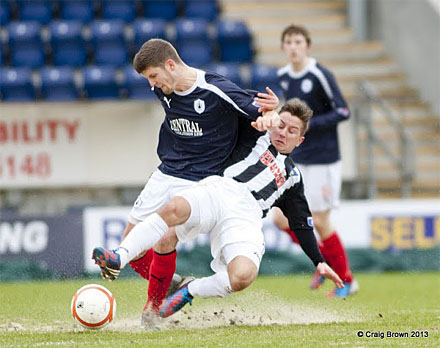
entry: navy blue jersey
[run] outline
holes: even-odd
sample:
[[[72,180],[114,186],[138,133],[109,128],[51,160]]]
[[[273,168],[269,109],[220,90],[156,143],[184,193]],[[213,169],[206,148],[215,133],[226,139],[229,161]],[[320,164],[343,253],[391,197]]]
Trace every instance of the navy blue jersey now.
[[[154,88],[155,93],[161,102],[166,114],[160,129],[157,152],[161,162],[159,169],[165,174],[190,180],[197,181],[209,176],[218,174],[225,164],[236,144],[239,115],[247,118],[249,123],[259,117],[258,108],[253,99],[255,97],[220,75],[197,70],[197,79],[193,86],[185,92],[179,92],[175,91],[168,95],[164,94],[160,88]]]
[[[291,153],[291,157],[296,163],[307,164],[326,164],[335,162],[340,159],[340,153],[338,141],[337,124],[349,118],[350,114],[348,107],[331,72],[318,63],[311,57],[307,66],[303,71],[295,73],[290,64],[278,70],[279,83],[287,100],[291,98],[296,97],[306,102],[313,111],[313,115],[309,123],[309,129],[305,135],[305,141]]]

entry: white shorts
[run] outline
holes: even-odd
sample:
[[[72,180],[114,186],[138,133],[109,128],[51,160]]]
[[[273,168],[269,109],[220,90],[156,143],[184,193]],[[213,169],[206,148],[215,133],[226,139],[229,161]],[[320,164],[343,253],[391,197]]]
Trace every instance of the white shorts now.
[[[311,212],[323,212],[338,207],[340,202],[341,180],[341,160],[330,164],[315,165],[295,164],[300,170],[303,176],[305,193]]]
[[[164,174],[159,170],[156,170],[151,176],[135,202],[129,215],[128,222],[136,224],[142,221],[151,214],[155,212],[173,197],[177,195],[180,192],[195,184],[196,182],[179,178]]]
[[[256,267],[258,272],[260,265],[265,249],[264,244],[260,245],[257,245],[250,242],[235,242],[237,243],[228,244],[223,247],[218,255],[214,259],[210,264],[211,268],[215,273],[222,272],[227,272],[227,266],[235,257],[240,256],[244,256],[252,260]]]
[[[264,252],[264,237],[262,231],[262,212],[260,207],[245,185],[228,178],[213,176],[201,181],[178,195],[187,199],[191,207],[191,215],[185,224],[176,227],[176,234],[180,241],[186,241],[190,240],[200,233],[210,233],[211,253],[214,259],[211,265],[214,271],[218,271],[222,264],[226,265],[236,256],[241,255],[250,257],[258,267]],[[228,245],[237,244],[242,246],[246,244],[246,248],[224,248]],[[229,252],[226,250],[235,250]]]

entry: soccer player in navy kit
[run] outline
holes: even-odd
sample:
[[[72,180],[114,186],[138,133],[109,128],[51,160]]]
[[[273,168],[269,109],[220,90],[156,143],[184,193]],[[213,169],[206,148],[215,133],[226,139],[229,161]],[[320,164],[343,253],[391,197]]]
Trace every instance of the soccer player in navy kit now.
[[[168,317],[179,310],[195,296],[206,297],[224,297],[248,287],[257,276],[259,267],[264,251],[264,237],[262,231],[262,219],[272,206],[278,206],[288,218],[289,224],[296,232],[301,246],[317,268],[319,274],[334,281],[337,288],[343,288],[343,282],[335,272],[326,264],[320,252],[310,223],[311,215],[303,190],[302,176],[289,156],[290,152],[304,140],[303,136],[312,113],[311,109],[303,102],[294,98],[280,109],[280,124],[269,132],[262,133],[251,130],[241,138],[222,176],[211,176],[202,180],[188,189],[180,192],[156,212],[139,224],[152,233],[144,233],[140,230],[133,230],[121,244],[120,248],[115,253],[101,248],[94,248],[94,254],[112,256],[107,260],[103,260],[97,262],[103,271],[116,276],[125,265],[142,250],[156,243],[171,227],[176,226],[175,232],[179,240],[186,241],[190,240],[200,233],[210,232],[211,252],[214,259],[210,266],[216,273],[209,277],[194,280],[182,286],[160,307],[161,317]]]
[[[260,116],[262,112],[274,109],[278,106],[278,98],[268,89],[269,94],[260,93],[257,98],[243,90],[222,76],[189,67],[182,61],[174,47],[167,41],[159,39],[151,39],[144,44],[134,58],[134,67],[139,74],[146,78],[160,101],[165,112],[165,118],[160,129],[157,152],[161,162],[158,168],[151,176],[146,185],[135,202],[128,219],[128,223],[123,236],[123,240],[135,230],[141,230],[148,235],[149,230],[142,230],[142,222],[181,190],[210,175],[218,174],[233,151],[237,138],[238,118],[245,117],[259,130],[264,130],[275,125],[279,120],[277,115]],[[142,253],[130,264],[133,269],[149,281],[148,300],[143,312],[150,310],[156,311],[164,298],[171,282],[175,270],[176,256],[175,246],[177,241],[171,233],[168,239],[166,235],[155,248],[156,252],[151,249]]]
[[[321,239],[320,249],[323,256],[328,263],[338,274],[345,283],[345,287],[341,289],[336,288],[327,296],[345,297],[357,291],[358,285],[353,279],[346,253],[338,234],[332,227],[330,223],[330,213],[332,208],[338,207],[341,184],[341,162],[337,129],[338,123],[348,119],[350,115],[349,110],[332,73],[310,56],[311,40],[309,33],[303,26],[289,25],[283,32],[281,36],[281,45],[290,63],[278,70],[279,82],[286,99],[296,97],[306,102],[313,111],[313,116],[310,121],[305,141],[291,153],[291,158],[300,169],[304,177],[305,194],[312,212],[314,227]],[[287,221],[281,213],[275,209],[273,213],[273,220],[280,228],[287,231],[295,242],[295,232],[288,229]],[[318,288],[325,279],[316,273],[311,285],[312,290]]]

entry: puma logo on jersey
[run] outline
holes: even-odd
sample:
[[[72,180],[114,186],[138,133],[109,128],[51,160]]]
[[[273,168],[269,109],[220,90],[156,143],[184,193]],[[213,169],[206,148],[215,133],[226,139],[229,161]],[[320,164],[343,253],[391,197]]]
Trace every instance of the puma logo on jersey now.
[[[203,134],[203,129],[198,126],[200,125],[196,122],[187,120],[187,119],[180,118],[178,119],[170,120],[170,126],[173,131],[177,134],[179,135],[192,136],[202,136]]]
[[[170,108],[170,104],[171,100],[170,98],[169,101],[165,95],[164,98],[163,98],[166,103],[168,107],[169,108]]]

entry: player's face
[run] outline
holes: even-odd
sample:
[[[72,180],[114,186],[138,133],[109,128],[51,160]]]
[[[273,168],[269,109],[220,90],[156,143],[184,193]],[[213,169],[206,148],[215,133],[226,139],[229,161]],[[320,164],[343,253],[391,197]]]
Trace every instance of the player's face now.
[[[284,111],[285,112],[280,113],[280,122],[279,126],[272,130],[270,134],[271,143],[274,145],[278,152],[285,154],[292,152],[294,148],[300,145],[304,139],[302,135],[302,131],[303,125],[302,121],[297,117],[292,115],[288,112]]]
[[[149,67],[140,74],[147,79],[151,87],[155,86],[156,87],[162,90],[164,94],[171,94],[174,90],[174,80],[171,74],[166,67]]]
[[[282,49],[288,57],[289,61],[295,64],[300,64],[304,62],[307,58],[309,54],[310,48],[307,43],[306,38],[301,34],[293,34],[285,36],[282,45]]]

